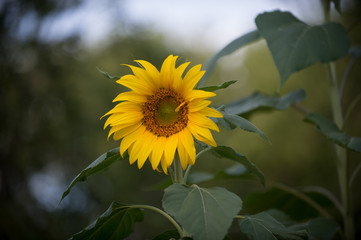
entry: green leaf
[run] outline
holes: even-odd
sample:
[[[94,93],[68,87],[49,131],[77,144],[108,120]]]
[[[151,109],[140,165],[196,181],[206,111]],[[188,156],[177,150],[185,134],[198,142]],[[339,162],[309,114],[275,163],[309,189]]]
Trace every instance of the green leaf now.
[[[216,119],[216,121],[217,121],[225,128],[229,130],[233,129],[237,127],[249,132],[253,132],[258,134],[265,140],[270,143],[270,141],[262,131],[261,131],[254,125],[246,119],[237,115],[227,113],[222,111],[223,117],[224,118]]]
[[[256,240],[260,239],[265,240],[278,240],[276,239],[298,240],[307,239],[307,235],[305,231],[302,230],[300,231],[291,230],[287,228],[268,213],[266,212],[262,212],[254,215],[246,216],[245,219],[241,219],[239,224],[240,226],[241,232],[245,233],[251,240]]]
[[[71,237],[72,240],[90,240],[105,239],[114,240],[123,239],[130,235],[129,234],[133,232],[135,223],[143,220],[143,210],[136,208],[131,208],[128,206],[115,202],[113,202],[109,208],[94,222],[86,228],[80,232],[76,234]]]
[[[281,210],[293,219],[297,221],[302,221],[319,216],[320,214],[319,210],[314,207],[310,205],[310,203],[289,192],[279,188],[274,187],[267,190],[268,191],[250,193],[245,197],[244,202],[245,209],[254,212],[258,212],[267,210],[271,208],[275,208]],[[305,193],[312,201],[316,203],[324,209],[332,212],[336,210],[332,202],[328,198],[321,194],[312,192],[313,193]],[[277,218],[279,221],[281,220]]]
[[[322,218],[315,218],[317,219],[313,219],[307,224],[307,229],[309,233],[309,240],[333,240],[335,235],[338,231],[340,227],[337,223],[330,219]]]
[[[216,187],[212,188],[201,188],[196,185],[189,186],[178,184],[174,184],[166,189],[163,199],[163,208],[179,222],[186,232],[193,236],[194,240],[201,240],[205,239],[210,240],[220,240],[225,236],[234,218],[242,208],[242,202],[239,197],[223,188]]]
[[[334,61],[346,55],[350,46],[350,41],[345,30],[341,24],[332,22],[316,26],[310,26],[299,20],[289,12],[273,11],[275,12],[266,12],[257,16],[255,21],[259,32],[266,40],[281,78],[281,87],[291,74],[306,68],[318,62],[325,63]]]
[[[262,108],[272,108],[280,110],[283,110],[287,108],[292,104],[296,102],[299,102],[305,99],[306,95],[303,89],[297,90],[280,97],[276,96],[267,96],[261,93],[256,92],[249,96],[245,98],[239,100],[233,103],[229,104],[224,108],[227,113],[239,115]]]
[[[100,156],[87,167],[83,170],[76,176],[68,187],[64,192],[60,201],[61,202],[69,193],[76,183],[84,181],[90,176],[103,170],[114,163],[115,162],[123,159],[120,155],[119,151],[119,147],[111,150],[105,153]],[[126,152],[124,159],[128,158],[128,157]]]
[[[259,179],[264,187],[265,185],[265,178],[262,172],[254,163],[250,161],[243,155],[239,153],[238,153],[230,147],[226,146],[220,146],[216,147],[212,147],[210,151],[210,153],[211,153],[220,158],[225,158],[239,163],[243,165],[247,168],[249,172],[259,178]]]
[[[212,92],[220,89],[224,89],[233,84],[238,81],[236,80],[233,80],[225,82],[220,85],[216,86],[210,86],[199,88],[198,88],[199,90],[208,91],[212,91]]]
[[[168,230],[170,231],[166,231],[158,235],[151,240],[162,240],[179,239],[180,237],[180,236],[177,230]]]
[[[206,64],[206,71],[204,75],[200,81],[200,83],[206,80],[213,70],[216,64],[219,59],[234,52],[240,48],[250,43],[259,39],[260,39],[260,35],[259,35],[258,31],[252,31],[234,40],[222,49],[209,60]]]
[[[201,171],[193,171],[189,174],[188,178],[188,182],[195,184],[202,183],[215,180],[239,179],[250,179],[253,177],[245,166],[241,164],[237,164],[235,165],[218,172],[215,174],[207,172]]]
[[[111,75],[107,72],[101,70],[100,68],[96,67],[98,71],[106,77],[112,80],[119,80],[120,77],[116,76],[113,76]]]
[[[310,122],[315,124],[318,130],[323,134],[330,140],[341,146],[353,151],[361,152],[361,138],[356,137],[352,137],[347,134],[339,129],[334,122],[333,122],[325,117],[321,114],[317,112],[315,112],[306,116],[305,121]]]

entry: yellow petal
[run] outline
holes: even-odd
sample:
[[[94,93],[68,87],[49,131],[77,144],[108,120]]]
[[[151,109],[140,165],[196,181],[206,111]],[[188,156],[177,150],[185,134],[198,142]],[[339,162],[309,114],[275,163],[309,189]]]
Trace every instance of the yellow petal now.
[[[184,71],[190,63],[191,62],[187,62],[180,65],[180,66],[175,69],[174,74],[174,80],[172,86],[175,91],[179,92],[184,83],[182,77]]]
[[[201,69],[202,65],[200,64],[193,67],[188,71],[183,80],[184,82],[184,86],[183,91],[186,93],[192,90],[196,85],[202,77],[204,75],[205,71],[201,71]]]
[[[196,151],[194,144],[193,136],[192,135],[190,131],[186,128],[182,130],[182,131],[178,133],[178,137],[179,141],[183,146],[185,150],[188,154],[190,162],[192,165],[195,163]]]
[[[167,57],[163,63],[160,72],[160,83],[163,87],[168,88],[169,88],[172,86],[174,78],[175,64],[178,57],[179,56],[175,56],[171,55]]]
[[[192,90],[189,94],[185,95],[187,101],[191,101],[195,99],[205,99],[216,96],[216,94],[215,93],[201,90]]]
[[[216,147],[217,145],[213,138],[213,137],[209,129],[200,127],[191,123],[190,122],[187,126],[187,127],[195,138],[211,146]]]
[[[164,173],[167,174],[168,174],[167,171],[168,168],[166,160],[164,156],[165,155],[162,155],[161,162],[161,166],[163,170]]]
[[[189,157],[188,154],[184,147],[182,143],[181,144],[179,140],[178,143],[177,150],[179,157],[180,161],[183,169],[184,170],[187,168],[189,160],[188,161]]]
[[[122,102],[118,104],[112,109],[100,118],[104,118],[102,117],[115,113],[121,113],[134,111],[135,112],[141,112],[142,110],[142,109],[141,105],[130,102]]]
[[[112,133],[114,133],[113,138],[115,141],[119,140],[125,136],[126,136],[133,132],[137,129],[139,128],[142,123],[140,121],[138,124],[132,125],[128,127],[119,126],[113,127],[110,129],[108,137],[109,138]]]
[[[153,148],[151,156],[152,156],[152,160],[151,162],[153,169],[156,169],[158,166],[161,160],[164,150],[165,143],[166,139],[165,137],[157,137],[157,138],[154,142]]]
[[[178,138],[177,134],[175,134],[167,138],[166,139],[164,147],[164,156],[166,160],[166,161],[168,168],[172,163],[174,158],[175,152],[178,142]]]
[[[155,66],[148,62],[144,60],[135,60],[135,62],[137,62],[143,66],[148,74],[152,80],[153,84],[158,88],[160,87],[159,84],[159,72]]]
[[[123,158],[123,156],[124,152],[128,149],[130,145],[134,143],[137,139],[142,137],[144,132],[146,129],[142,124],[138,129],[123,138],[120,144],[120,153]]]
[[[217,125],[210,119],[206,117],[198,112],[192,112],[194,113],[190,113],[188,116],[190,122],[204,128],[208,128],[216,131],[219,132],[219,129]]]
[[[141,137],[140,137],[134,142],[132,148],[130,153],[129,151],[129,160],[130,164],[132,164],[136,161],[137,161],[139,170],[143,166],[150,153],[152,145],[153,136],[155,136],[153,134],[146,130]]]
[[[156,89],[157,84],[155,83],[153,78],[145,69],[130,65],[124,64],[123,65],[130,67],[132,71],[135,76],[139,79],[141,79],[145,81],[151,89],[153,91],[157,90]]]
[[[149,83],[145,80],[137,77],[133,75],[129,74],[122,77],[116,82],[130,89],[139,94],[148,96],[153,94],[153,89]]]
[[[224,116],[221,113],[216,110],[212,108],[207,107],[203,109],[198,112],[206,116],[211,117],[217,118],[221,118]]]
[[[145,162],[149,156],[154,145],[155,144],[153,144],[156,138],[156,136],[152,133],[148,131],[145,131],[144,137],[140,144],[141,144],[142,147],[141,148],[138,155],[138,167],[139,169],[142,168]]]
[[[207,100],[197,100],[199,99],[192,101],[188,104],[189,108],[189,111],[192,112],[196,112],[201,110],[205,108],[211,104],[211,101]]]
[[[127,101],[135,103],[142,104],[146,102],[147,101],[147,97],[143,95],[138,94],[132,91],[129,91],[121,93],[113,100],[113,102],[122,101]]]
[[[130,112],[128,113],[116,113],[109,116],[104,125],[104,130],[108,125],[112,126],[121,125],[125,124],[132,123],[136,124],[137,123],[143,119],[143,114],[140,112]]]

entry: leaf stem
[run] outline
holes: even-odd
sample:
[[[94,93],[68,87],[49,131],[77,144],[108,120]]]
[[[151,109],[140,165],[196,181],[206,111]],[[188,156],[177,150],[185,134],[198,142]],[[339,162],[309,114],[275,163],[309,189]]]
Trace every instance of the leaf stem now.
[[[348,65],[346,69],[341,82],[340,91],[340,100],[342,100],[344,92],[345,87],[350,74],[351,70],[353,67],[357,59],[356,57],[352,57],[351,60]]]
[[[359,93],[354,99],[351,103],[347,109],[345,116],[344,121],[344,125],[346,125],[345,123],[346,123],[349,118],[349,117],[351,114],[356,105],[358,104],[361,99],[361,93]]]
[[[211,149],[211,147],[209,146],[203,149],[199,152],[198,153],[195,158],[196,160],[197,162],[197,160],[202,154]],[[188,165],[188,166],[185,172],[184,177],[184,183],[187,183],[187,179],[191,168],[192,166],[193,165]]]
[[[350,178],[349,182],[349,186],[351,187],[353,183],[354,180],[359,172],[360,172],[361,168],[361,162],[360,162],[355,169],[353,173]]]
[[[313,112],[312,110],[303,105],[299,103],[293,103],[291,106],[296,110],[301,113],[305,115],[307,115]]]
[[[312,199],[303,193],[293,188],[287,186],[283,184],[277,183],[270,183],[271,186],[275,187],[291,194],[301,199],[317,210],[322,215],[327,218],[332,219],[332,217],[325,209]]]
[[[128,207],[133,208],[139,208],[152,210],[158,213],[159,213],[169,220],[171,222],[178,232],[181,238],[185,235],[184,234],[182,228],[180,226],[172,217],[162,210],[158,208],[152,206],[146,205],[131,205]]]
[[[303,190],[305,192],[314,192],[322,194],[330,200],[335,206],[338,210],[341,215],[343,214],[343,208],[341,204],[337,198],[331,192],[324,188],[317,186],[307,186],[309,187],[304,187]]]

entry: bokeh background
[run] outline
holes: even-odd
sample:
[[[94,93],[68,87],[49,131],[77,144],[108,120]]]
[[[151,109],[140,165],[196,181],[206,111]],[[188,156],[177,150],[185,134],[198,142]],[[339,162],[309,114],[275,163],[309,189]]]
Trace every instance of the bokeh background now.
[[[121,0],[117,1],[75,0],[1,0],[0,5],[0,224],[0,239],[64,239],[81,230],[103,213],[114,200],[124,203],[146,204],[161,207],[162,190],[156,190],[153,186],[166,179],[165,175],[152,171],[148,163],[140,170],[126,162],[118,162],[107,170],[91,177],[84,183],[78,184],[64,201],[58,205],[62,193],[74,177],[101,154],[119,145],[111,139],[107,142],[107,131],[103,131],[104,120],[98,119],[114,106],[112,100],[123,88],[100,74],[96,67],[120,77],[130,71],[120,63],[130,63],[135,59],[146,59],[158,67],[169,54],[181,55],[181,61],[190,61],[194,64],[205,64],[207,60],[229,42],[255,28],[254,18],[260,13],[277,9],[290,11],[299,18],[310,24],[322,23],[323,15],[321,1],[262,0],[258,1],[241,1],[231,0],[213,1],[199,0],[169,1]],[[268,144],[258,136],[238,129],[231,131],[223,129],[214,135],[218,144],[231,146],[257,164],[264,173],[268,182],[279,182],[295,187],[315,185],[324,187],[337,195],[338,188],[332,144],[319,134],[313,126],[303,122],[303,116],[293,109],[282,111],[266,111],[249,115],[249,120],[264,132],[273,144]],[[307,97],[304,104],[308,107],[331,117],[327,87],[323,66],[318,64],[293,75],[283,88],[279,89],[279,76],[263,39],[221,60],[205,85],[219,84],[225,81],[238,80],[231,88],[219,91],[213,102],[216,107],[260,91],[267,94],[282,94],[301,88],[306,90]],[[349,33],[353,45],[361,45],[361,1],[341,1],[342,16],[332,7],[332,19],[343,23]],[[160,216],[147,211],[144,222],[136,226],[136,232],[128,239],[150,239],[158,233],[171,228],[170,224]],[[266,191],[258,182],[240,180],[228,181],[205,182],[204,186],[223,186],[238,194],[245,200],[250,193]],[[346,107],[355,95],[360,92],[361,64],[359,59],[352,70],[343,103]],[[233,164],[206,155],[197,162],[194,169],[215,172]],[[361,107],[359,103],[347,124],[346,131],[355,136],[361,137]],[[353,202],[358,232],[361,224],[361,196],[358,184],[361,180],[359,175],[355,180]],[[340,78],[350,59],[346,57],[337,62],[338,74]],[[351,170],[361,159],[360,154],[351,152]],[[248,207],[246,203],[244,213],[251,213],[256,209]]]

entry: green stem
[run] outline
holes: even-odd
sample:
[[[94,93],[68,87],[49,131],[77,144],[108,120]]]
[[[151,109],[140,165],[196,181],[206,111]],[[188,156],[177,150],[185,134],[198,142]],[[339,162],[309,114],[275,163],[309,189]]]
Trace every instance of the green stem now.
[[[187,181],[188,176],[191,168],[192,166],[193,165],[188,165],[188,166],[185,172],[184,177],[184,183],[188,182]],[[196,160],[205,152],[211,149],[211,147],[209,146],[207,147],[202,150],[197,154],[195,159],[197,159],[194,161],[198,161]]]
[[[344,128],[345,126],[346,125],[349,118],[352,112],[355,107],[359,102],[361,99],[361,93],[359,93],[354,99],[349,106],[346,112],[344,120]]]
[[[184,236],[182,228],[179,225],[172,217],[165,212],[158,208],[152,206],[146,205],[131,205],[128,207],[133,208],[139,208],[152,210],[158,213],[159,213],[169,220],[174,226],[178,232],[181,238]]]
[[[350,187],[348,183],[349,174],[348,167],[347,150],[339,145],[334,144],[334,146],[337,157],[336,165],[338,173],[338,177],[340,186],[341,198],[343,206],[343,219],[345,235],[348,240],[354,240],[354,226],[352,213],[351,208]],[[329,63],[325,65],[326,69],[326,73],[328,78],[329,84],[329,88],[330,100],[332,108],[333,116],[333,120],[340,130],[343,128],[343,119],[342,110],[340,102],[340,94],[337,85],[337,80],[334,63]]]
[[[183,171],[178,154],[175,154],[174,161],[173,160],[174,164],[174,168],[175,180],[176,183],[184,184],[185,183],[183,175]]]
[[[360,162],[355,169],[353,173],[350,178],[349,182],[349,186],[352,187],[353,182],[359,172],[360,172],[361,168],[361,162]]]

